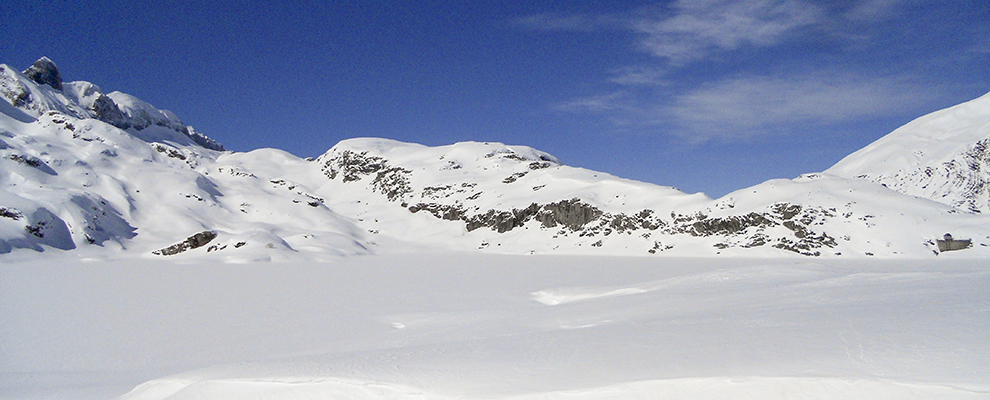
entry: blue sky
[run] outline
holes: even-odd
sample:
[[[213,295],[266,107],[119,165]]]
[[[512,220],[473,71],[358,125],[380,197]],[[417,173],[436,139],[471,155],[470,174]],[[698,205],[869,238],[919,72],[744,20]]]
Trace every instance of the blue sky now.
[[[66,80],[89,80],[107,91],[120,90],[177,113],[186,122],[237,151],[273,146],[304,157],[320,155],[342,138],[373,136],[434,145],[470,140],[528,145],[554,154],[565,163],[717,197],[763,181],[819,171],[915,117],[990,93],[990,5],[984,0],[934,1],[897,0],[579,1],[560,2],[388,1],[212,2],[14,1],[0,3],[0,61],[22,70],[43,55],[55,61]]]

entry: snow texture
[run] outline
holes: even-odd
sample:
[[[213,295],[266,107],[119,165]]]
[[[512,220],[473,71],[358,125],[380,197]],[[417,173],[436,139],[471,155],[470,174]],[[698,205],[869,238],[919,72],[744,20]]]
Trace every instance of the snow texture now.
[[[878,399],[983,399],[990,396],[990,291],[990,274],[983,260],[955,260],[950,254],[931,260],[737,259],[485,255],[463,253],[407,254],[341,258],[331,262],[223,264],[186,263],[165,259],[96,262],[75,258],[69,252],[0,264],[0,398],[126,399],[130,400],[262,398],[365,399],[625,399],[629,398]]]

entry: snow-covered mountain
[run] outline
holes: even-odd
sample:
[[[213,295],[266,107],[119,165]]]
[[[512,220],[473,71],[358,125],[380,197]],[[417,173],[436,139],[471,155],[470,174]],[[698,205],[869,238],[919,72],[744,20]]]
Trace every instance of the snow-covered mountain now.
[[[125,251],[148,255],[172,253],[209,242],[201,251],[226,255],[228,261],[265,259],[282,254],[278,249],[309,249],[314,254],[351,254],[367,252],[360,233],[349,221],[323,205],[323,199],[297,188],[286,176],[306,177],[310,163],[281,151],[268,149],[247,153],[222,152],[222,146],[182,123],[176,116],[123,93],[102,94],[96,86],[86,82],[60,83],[58,69],[45,58],[23,73],[0,64],[0,92],[6,101],[0,101],[0,210],[0,254],[18,248],[42,250],[48,247],[64,250],[90,248],[103,253]],[[40,69],[49,71],[40,75],[31,72]]]
[[[186,125],[172,112],[158,109],[130,95],[118,92],[104,94],[100,88],[92,83],[81,81],[64,83],[55,63],[44,56],[21,74],[5,64],[0,64],[0,95],[11,104],[35,118],[47,113],[63,114],[79,119],[96,119],[126,131],[132,135],[146,141],[168,141],[185,145],[197,144],[208,149],[222,151],[223,146]]]
[[[936,254],[935,240],[947,232],[973,240],[975,249],[966,253],[986,256],[989,242],[988,217],[932,200],[904,194],[837,169],[788,180],[774,180],[716,199],[564,165],[552,155],[524,146],[471,142],[435,147],[371,138],[344,140],[315,160],[304,160],[279,150],[265,149],[244,153],[223,152],[222,146],[184,124],[178,117],[121,92],[106,94],[89,82],[64,82],[52,61],[43,58],[23,72],[0,65],[0,162],[0,254],[18,248],[75,250],[103,256],[119,254],[149,257],[214,257],[227,262],[388,252],[407,247],[520,254],[704,255],[917,256]],[[990,106],[976,101],[967,115],[990,115]],[[970,133],[969,125],[943,122]]]
[[[968,212],[981,213],[990,212],[990,93],[977,99],[926,115],[907,124],[860,150],[848,156],[826,171],[839,176],[864,179],[879,183],[899,192],[940,202]]]

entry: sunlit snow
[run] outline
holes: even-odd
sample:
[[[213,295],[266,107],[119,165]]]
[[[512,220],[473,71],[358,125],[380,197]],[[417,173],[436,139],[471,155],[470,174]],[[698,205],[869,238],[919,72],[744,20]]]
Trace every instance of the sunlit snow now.
[[[565,165],[554,156],[529,147],[490,142],[466,142],[434,147],[374,138],[347,139],[310,161],[273,148],[234,153],[183,123],[177,115],[120,92],[106,94],[90,82],[42,83],[0,64],[0,208],[0,398],[5,399],[525,399],[863,399],[990,399],[990,218],[987,214],[990,163],[990,96],[920,118],[825,171],[744,188],[717,199]],[[949,232],[968,246],[959,251],[941,251],[937,243]]]

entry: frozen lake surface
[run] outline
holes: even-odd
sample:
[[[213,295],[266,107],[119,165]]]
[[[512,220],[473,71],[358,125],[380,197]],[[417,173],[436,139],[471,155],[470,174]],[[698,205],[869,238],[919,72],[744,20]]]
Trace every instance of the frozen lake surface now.
[[[577,256],[512,256],[447,253],[347,257],[331,262],[220,264],[167,262],[158,260],[86,261],[75,255],[46,254],[46,258],[9,258],[0,268],[0,399],[223,399],[299,398],[304,399],[492,399],[755,398],[764,399],[841,398],[990,398],[990,269],[984,260],[953,260],[950,253],[933,260],[857,260],[581,257]]]

